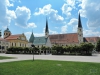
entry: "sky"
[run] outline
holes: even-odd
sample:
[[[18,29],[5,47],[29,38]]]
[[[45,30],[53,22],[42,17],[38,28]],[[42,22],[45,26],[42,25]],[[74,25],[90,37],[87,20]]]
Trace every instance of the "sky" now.
[[[83,36],[86,37],[96,36],[100,36],[100,0],[0,0],[0,29],[2,32],[2,36],[4,31],[7,27],[8,27],[12,34],[20,34],[24,33],[26,36],[28,40],[33,30],[34,36],[44,36],[45,34],[46,18],[46,16],[48,20],[49,34],[61,34],[72,33],[76,33],[77,31],[78,18],[78,14],[80,13],[83,30]]]

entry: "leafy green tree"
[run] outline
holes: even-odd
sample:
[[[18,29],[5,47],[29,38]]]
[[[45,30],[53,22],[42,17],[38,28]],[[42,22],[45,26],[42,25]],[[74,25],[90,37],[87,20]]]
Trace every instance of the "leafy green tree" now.
[[[96,46],[96,49],[99,53],[100,49],[100,41],[99,39]]]
[[[84,56],[84,54],[87,55],[91,55],[94,47],[94,45],[90,43],[82,43],[81,46],[81,51],[83,52],[81,52]]]

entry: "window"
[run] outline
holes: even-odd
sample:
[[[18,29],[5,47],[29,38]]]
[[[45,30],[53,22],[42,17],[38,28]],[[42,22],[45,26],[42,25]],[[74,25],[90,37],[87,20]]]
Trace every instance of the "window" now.
[[[26,48],[26,43],[25,46]]]
[[[15,45],[16,47],[16,42]]]
[[[20,45],[21,47],[21,42]]]
[[[13,47],[13,42],[12,45]]]

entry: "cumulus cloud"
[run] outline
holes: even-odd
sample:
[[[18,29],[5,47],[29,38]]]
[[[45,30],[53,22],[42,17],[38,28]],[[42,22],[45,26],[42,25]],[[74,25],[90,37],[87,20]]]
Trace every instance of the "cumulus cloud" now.
[[[74,18],[72,18],[68,24],[69,25],[77,25],[78,23],[78,19]]]
[[[51,8],[52,7],[51,4],[47,4],[49,5],[46,5],[42,8],[37,9],[40,11],[34,13],[34,15],[42,15],[40,14],[44,15],[48,15],[51,20],[53,21],[57,21],[57,22],[65,20],[64,19],[62,16],[58,15],[58,11]]]
[[[74,8],[75,10],[75,5],[77,1],[78,0],[65,0],[65,2],[62,7],[61,9],[63,14],[64,14],[68,17],[72,16],[71,15],[71,12]]]
[[[14,5],[10,3],[9,0],[0,0],[0,25],[6,25],[6,26],[10,25],[11,19],[12,19],[11,16],[14,15],[8,12],[14,12],[9,10],[8,11],[8,7],[13,6]]]
[[[87,25],[90,29],[91,27],[94,28],[92,27],[96,28],[100,27],[100,13],[99,15],[100,11],[100,0],[82,0],[82,3],[80,4],[81,8],[79,11],[80,11],[82,17],[84,17],[88,19],[87,24]]]
[[[76,32],[77,31],[78,23],[78,19],[74,18],[73,18],[69,21],[68,25],[72,26],[73,28],[73,32]]]
[[[61,33],[66,33],[67,31],[67,25],[65,25],[61,27]]]
[[[59,32],[55,31],[52,31],[54,30],[49,29],[50,34],[57,34]]]
[[[98,37],[99,36],[100,38],[100,32],[98,31],[89,30],[85,30],[84,29],[83,34],[85,37],[88,37],[93,36],[91,37],[96,36]]]
[[[28,23],[27,27],[29,28],[33,28],[37,27],[35,23]]]
[[[72,15],[71,14],[72,8],[66,4],[64,4],[61,9],[62,9],[62,13],[68,16],[68,17]]]
[[[27,25],[27,22],[30,18],[31,12],[29,8],[28,10],[28,8],[24,6],[20,7],[18,6],[15,11],[16,17],[15,21],[16,23],[15,24],[19,26],[22,26],[23,27]]]
[[[32,22],[28,23],[29,20],[31,16],[31,12],[30,9],[24,6],[20,7],[18,6],[15,11],[15,16],[13,15],[15,21],[15,25],[19,26],[23,28],[33,28],[37,27],[35,23]],[[14,14],[13,11],[12,14]]]

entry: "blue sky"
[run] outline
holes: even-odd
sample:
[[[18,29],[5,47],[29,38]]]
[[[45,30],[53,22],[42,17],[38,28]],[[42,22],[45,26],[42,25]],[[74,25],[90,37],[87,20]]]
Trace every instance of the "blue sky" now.
[[[44,31],[46,23],[46,17],[48,18],[48,22],[49,30],[50,34],[58,34],[69,33],[73,33],[77,32],[78,17],[78,13],[80,12],[83,29],[83,33],[84,37],[95,36],[100,36],[100,0],[0,0],[0,28],[2,31],[3,32],[7,27],[8,26],[12,34],[19,34],[24,33],[26,36],[28,40],[30,36],[33,29],[34,36],[44,36]]]

